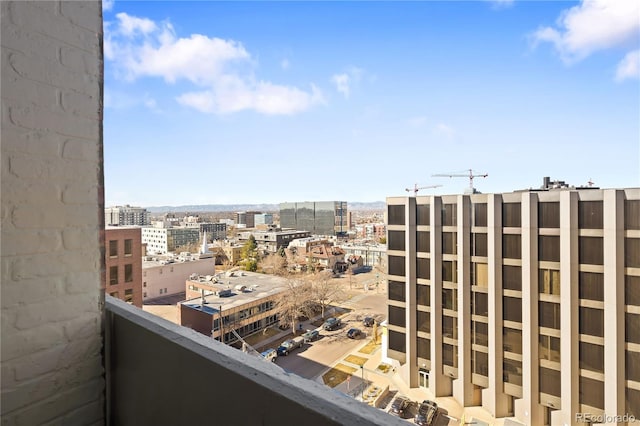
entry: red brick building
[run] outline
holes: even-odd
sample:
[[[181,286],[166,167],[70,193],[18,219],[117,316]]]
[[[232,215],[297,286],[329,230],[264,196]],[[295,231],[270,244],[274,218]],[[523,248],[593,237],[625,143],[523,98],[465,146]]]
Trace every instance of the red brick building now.
[[[141,227],[106,227],[105,234],[105,246],[106,276],[105,293],[125,301],[138,307],[142,307],[142,258]]]

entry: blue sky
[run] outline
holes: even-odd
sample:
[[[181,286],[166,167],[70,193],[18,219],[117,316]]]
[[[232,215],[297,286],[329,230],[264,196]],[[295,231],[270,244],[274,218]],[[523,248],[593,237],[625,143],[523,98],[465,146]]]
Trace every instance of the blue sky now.
[[[161,205],[266,203],[312,200],[382,201],[388,196],[406,195],[406,187],[441,185],[422,194],[460,194],[468,185],[468,179],[431,177],[435,174],[487,173],[489,177],[476,179],[475,187],[485,193],[540,187],[544,175],[580,186],[591,180],[603,188],[640,186],[640,3],[634,0],[563,2],[540,1],[306,2],[130,2],[104,1],[105,41],[105,90],[104,136],[106,204]]]

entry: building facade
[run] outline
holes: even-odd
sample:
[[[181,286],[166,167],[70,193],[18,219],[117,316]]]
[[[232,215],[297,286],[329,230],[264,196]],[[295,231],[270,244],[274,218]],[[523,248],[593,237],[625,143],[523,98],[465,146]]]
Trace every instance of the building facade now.
[[[164,254],[178,250],[182,247],[189,245],[198,243],[200,238],[200,231],[198,227],[172,227],[168,228],[154,227],[142,227],[142,241],[147,247],[148,254]]]
[[[269,213],[260,213],[262,214],[257,214],[254,216],[255,226],[262,225],[272,225],[273,223],[273,214]]]
[[[208,242],[211,242],[215,240],[224,240],[227,236],[227,223],[195,222],[186,222],[184,227],[190,228],[194,228],[199,229],[200,234],[201,238],[203,234],[206,233]]]
[[[170,259],[144,260],[142,267],[142,300],[144,301],[166,296],[179,294],[184,291],[184,283],[192,274],[211,275],[215,274],[215,257],[212,255],[200,258],[200,255],[189,256],[193,259],[184,261]]]
[[[133,207],[129,205],[117,206],[105,208],[105,226],[148,226],[150,223],[150,214],[145,208],[137,207]]]
[[[488,194],[388,198],[388,356],[397,361],[402,378],[410,387],[427,387],[436,397],[452,396],[463,406],[481,405],[497,417],[513,416],[526,425],[579,424],[577,413],[596,416],[632,415],[640,419],[640,189],[565,189]]]
[[[276,253],[281,248],[286,248],[290,242],[297,239],[309,237],[311,234],[307,231],[272,229],[273,230],[261,231],[244,231],[238,233],[238,243],[243,244],[249,240],[250,236],[254,235],[258,249],[265,253]]]
[[[348,214],[346,201],[322,201],[320,202],[311,202],[281,203],[279,214],[281,227],[307,231],[314,235],[345,235],[349,228],[347,221]]]
[[[338,245],[345,252],[345,256],[348,257],[352,255],[362,257],[363,261],[363,265],[374,267],[384,267],[386,264],[386,256],[387,248],[385,244],[366,244],[368,243],[359,244],[355,242],[351,242]]]
[[[141,227],[107,227],[105,231],[105,237],[106,251],[105,255],[106,271],[106,282],[104,286],[106,293],[114,297],[125,301],[138,307],[142,307],[142,258]]]

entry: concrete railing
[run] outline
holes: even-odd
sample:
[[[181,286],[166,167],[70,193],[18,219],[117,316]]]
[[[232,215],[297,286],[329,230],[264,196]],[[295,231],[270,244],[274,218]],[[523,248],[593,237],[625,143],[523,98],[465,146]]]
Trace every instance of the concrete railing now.
[[[244,425],[288,425],[292,424],[319,425],[403,425],[405,422],[314,382],[286,372],[276,365],[224,345],[192,330],[179,326],[115,299],[107,296],[105,326],[105,363],[107,382],[107,411],[108,425],[174,425],[193,424]]]

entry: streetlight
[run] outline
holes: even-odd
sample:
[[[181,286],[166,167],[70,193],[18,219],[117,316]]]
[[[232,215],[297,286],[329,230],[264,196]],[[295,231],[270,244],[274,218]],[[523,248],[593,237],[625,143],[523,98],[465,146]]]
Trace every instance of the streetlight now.
[[[360,365],[362,378],[361,393],[361,398],[364,403],[364,391],[365,387],[364,376],[364,370],[363,365]]]

